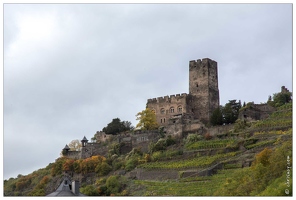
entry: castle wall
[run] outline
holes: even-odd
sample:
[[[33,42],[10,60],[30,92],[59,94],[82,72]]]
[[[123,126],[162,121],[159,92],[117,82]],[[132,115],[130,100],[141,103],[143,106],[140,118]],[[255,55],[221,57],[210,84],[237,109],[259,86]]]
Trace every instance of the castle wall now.
[[[80,159],[81,155],[81,151],[69,151],[64,155],[66,156],[73,159]]]
[[[234,128],[234,124],[226,124],[228,125],[219,126],[215,126],[208,128],[208,133],[210,133],[210,135],[214,136],[224,133],[228,132]]]
[[[168,124],[169,118],[175,115],[184,113],[188,112],[187,105],[187,96],[186,92],[181,94],[173,95],[161,97],[150,99],[148,99],[146,107],[154,111],[155,112],[158,124],[162,126],[166,126]]]
[[[179,171],[177,170],[147,170],[140,168],[133,170],[132,177],[136,177],[139,180],[163,180],[174,179],[178,179],[179,177]]]
[[[132,147],[135,148],[141,148],[141,151],[147,153],[149,150],[149,144],[152,142],[157,142],[158,138],[159,140],[159,135],[158,131],[144,131],[137,133],[132,136]]]
[[[110,139],[111,135],[105,134],[105,132],[101,131],[97,131],[95,135],[97,142],[105,142]]]
[[[159,135],[158,131],[143,131],[139,130],[141,131],[135,131],[134,134],[124,135],[118,137],[118,141],[119,143],[123,143],[123,145],[120,150],[121,153],[124,154],[129,152],[134,148],[140,148],[142,152],[146,152],[147,153],[149,149],[149,145],[151,142],[155,142],[159,139]]]
[[[171,135],[178,138],[186,137],[188,133],[197,133],[201,134],[205,133],[204,125],[198,120],[194,118],[192,114],[185,114],[181,115],[170,118],[168,125],[165,128],[166,133],[169,135]]]
[[[106,146],[101,145],[103,144],[97,143],[86,143],[86,146],[84,147],[82,147],[81,154],[81,158],[83,159],[88,158],[95,155],[101,155],[105,157],[108,155],[108,147]]]

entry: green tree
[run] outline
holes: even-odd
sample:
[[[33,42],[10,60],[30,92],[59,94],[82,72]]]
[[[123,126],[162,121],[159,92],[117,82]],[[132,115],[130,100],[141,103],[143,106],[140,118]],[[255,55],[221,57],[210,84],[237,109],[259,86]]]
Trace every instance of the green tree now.
[[[275,93],[273,96],[273,98],[274,106],[278,107],[290,102],[292,99],[292,93],[290,92],[282,92],[278,93]]]
[[[138,127],[142,129],[143,130],[154,130],[158,128],[159,126],[159,124],[157,122],[155,113],[151,110],[151,109],[147,108],[146,109],[138,113],[136,116],[137,117],[136,120],[139,120],[138,124],[136,125],[137,129]]]
[[[223,117],[221,109],[222,111],[222,107],[218,107],[220,108],[216,108],[213,112],[210,119],[210,122],[213,126],[218,125],[222,125],[223,123]]]
[[[121,132],[132,130],[133,128],[131,124],[131,122],[126,121],[122,121],[118,118],[116,118],[111,121],[113,122],[110,122],[107,126],[102,129],[106,134],[110,134],[115,135]]]
[[[223,117],[223,122],[227,124],[231,124],[235,122],[238,118],[240,108],[242,107],[241,102],[242,101],[236,102],[236,100],[229,100],[229,102],[225,104],[225,105],[222,111]]]

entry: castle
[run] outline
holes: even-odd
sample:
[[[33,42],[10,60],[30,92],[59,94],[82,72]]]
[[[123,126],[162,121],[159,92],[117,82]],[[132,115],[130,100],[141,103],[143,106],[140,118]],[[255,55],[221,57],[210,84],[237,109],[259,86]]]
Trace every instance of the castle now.
[[[204,134],[208,132],[214,135],[231,130],[232,125],[226,125],[218,127],[206,127],[214,110],[219,107],[219,96],[218,81],[217,62],[208,58],[194,60],[189,62],[189,94],[185,93],[149,99],[147,101],[146,107],[152,110],[156,115],[157,122],[163,127],[162,132],[177,138],[184,138],[187,134],[192,133]],[[134,148],[140,148],[144,152],[148,152],[150,142],[156,142],[161,137],[158,130],[145,131],[141,130],[134,130],[133,132],[120,134],[115,136],[108,135],[99,130],[95,135],[97,142],[93,142],[89,143],[85,136],[81,141],[82,146],[80,151],[71,151],[67,144],[63,150],[63,155],[75,159],[84,159],[98,154],[106,157],[110,153],[106,142],[111,141],[119,143],[119,152],[125,154],[129,152]],[[255,104],[251,102],[239,112],[239,119],[248,121],[265,119],[276,109],[267,104]],[[283,85],[281,93],[290,92]]]
[[[217,62],[208,58],[205,58],[201,60],[194,60],[189,62],[189,94],[185,93],[161,97],[150,99],[148,99],[146,107],[152,110],[156,115],[157,120],[158,124],[164,126],[168,126],[170,119],[177,117],[177,116],[188,115],[193,119],[197,119],[206,124],[210,121],[210,117],[212,113],[215,109],[219,107],[219,96],[218,81]]]
[[[219,107],[219,96],[218,81],[217,62],[208,58],[194,60],[189,62],[189,94],[185,93],[150,99],[147,100],[146,107],[151,109],[156,115],[157,121],[164,129],[167,134],[182,138],[186,134],[192,132],[198,132],[201,134],[205,133],[206,129],[204,125],[210,121],[210,116],[215,109]],[[136,130],[133,134],[121,135],[116,136],[117,142],[122,144],[120,148],[121,153],[127,153],[134,148],[141,147],[143,152],[147,152],[149,144],[158,140],[160,136],[157,130],[155,131],[142,131]],[[63,150],[63,155],[76,159],[84,159],[99,154],[105,156],[108,154],[108,148],[99,142],[91,143],[84,137],[81,141],[82,147],[80,151],[71,151],[68,145],[65,146]],[[109,136],[102,132],[96,132],[97,141],[104,142]]]

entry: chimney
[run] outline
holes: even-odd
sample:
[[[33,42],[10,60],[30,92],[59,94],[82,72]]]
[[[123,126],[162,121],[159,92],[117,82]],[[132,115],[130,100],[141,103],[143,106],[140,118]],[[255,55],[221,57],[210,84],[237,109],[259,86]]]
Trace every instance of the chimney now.
[[[74,195],[79,195],[79,188],[80,186],[79,181],[76,180],[72,182],[72,191]]]

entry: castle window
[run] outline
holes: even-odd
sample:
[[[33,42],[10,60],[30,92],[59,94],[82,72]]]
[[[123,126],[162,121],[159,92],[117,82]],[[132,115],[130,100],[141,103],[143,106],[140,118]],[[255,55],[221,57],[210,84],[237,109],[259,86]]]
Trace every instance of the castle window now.
[[[182,107],[180,105],[178,108],[178,112],[181,113],[182,113]]]
[[[165,109],[163,107],[160,112],[162,113],[160,114],[165,114]]]
[[[161,122],[162,124],[162,120],[161,118]]]
[[[172,106],[170,109],[170,113],[174,113],[174,108]]]
[[[165,124],[165,117],[163,120]]]

